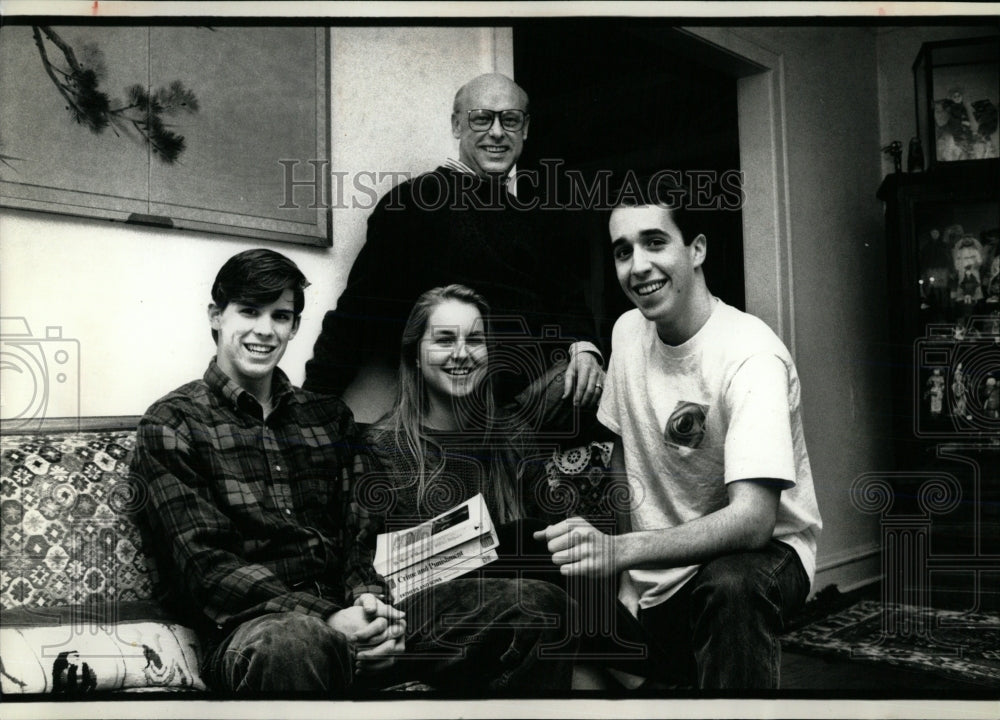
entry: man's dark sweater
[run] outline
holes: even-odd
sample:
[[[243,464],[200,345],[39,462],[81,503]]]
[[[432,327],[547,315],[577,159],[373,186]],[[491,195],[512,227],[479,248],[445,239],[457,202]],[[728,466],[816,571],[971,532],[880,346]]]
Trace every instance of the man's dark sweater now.
[[[521,318],[528,336],[538,340],[546,326],[559,327],[562,339],[525,344],[503,339],[493,360],[494,382],[500,400],[508,400],[535,378],[576,339],[593,340],[594,322],[585,304],[583,289],[571,268],[580,260],[544,226],[555,221],[548,212],[521,210],[504,186],[443,166],[397,186],[382,198],[369,218],[367,240],[355,262],[336,309],[327,313],[311,359],[306,364],[305,390],[341,395],[362,366],[379,357],[395,367],[398,362],[399,341],[407,317],[419,294],[434,287],[456,283],[469,286],[488,299],[495,319],[494,331],[516,332],[517,322],[502,318]],[[586,248],[574,250],[586,256]]]

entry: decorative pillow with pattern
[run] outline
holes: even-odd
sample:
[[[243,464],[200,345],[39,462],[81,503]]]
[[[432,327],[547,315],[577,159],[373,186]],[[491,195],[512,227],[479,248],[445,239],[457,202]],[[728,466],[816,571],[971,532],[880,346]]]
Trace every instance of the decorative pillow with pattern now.
[[[4,695],[37,693],[77,696],[92,692],[136,688],[173,688],[205,690],[199,674],[200,643],[193,630],[180,625],[156,622],[127,622],[101,628],[73,623],[51,626],[0,627],[0,686]]]
[[[556,449],[544,464],[549,492],[546,501],[547,509],[556,509],[562,517],[579,516],[584,517],[606,530],[614,528],[616,513],[628,511],[628,486],[611,476],[611,457],[613,442],[594,442],[562,451]]]
[[[141,499],[134,497],[128,479],[130,453],[134,446],[134,430],[120,431],[13,435],[0,436],[0,600],[4,609],[0,619],[0,685],[4,694],[47,693],[77,695],[100,690],[135,689],[205,689],[199,675],[200,645],[194,631],[168,618],[151,598],[151,581],[138,530],[127,516]]]
[[[151,581],[138,530],[126,514],[142,500],[133,496],[128,480],[129,457],[134,446],[134,431],[113,431],[0,436],[0,601],[3,607],[44,607],[90,603],[128,602],[152,597]]]

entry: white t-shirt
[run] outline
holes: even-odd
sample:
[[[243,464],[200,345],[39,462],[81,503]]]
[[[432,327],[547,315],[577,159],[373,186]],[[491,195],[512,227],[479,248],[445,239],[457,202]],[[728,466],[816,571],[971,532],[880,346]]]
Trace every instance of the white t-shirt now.
[[[790,355],[780,340],[763,321],[716,300],[711,316],[695,336],[679,346],[668,346],[659,339],[654,323],[645,319],[636,308],[621,316],[613,329],[611,358],[597,419],[622,438],[626,471],[631,491],[631,519],[633,531],[675,527],[728,505],[727,483],[760,477],[784,480],[773,537],[793,547],[812,583],[815,571],[816,541],[822,525],[816,501],[801,421],[799,380]],[[647,608],[662,603],[696,573],[698,565],[657,570],[630,570],[623,573],[621,599],[627,606]]]

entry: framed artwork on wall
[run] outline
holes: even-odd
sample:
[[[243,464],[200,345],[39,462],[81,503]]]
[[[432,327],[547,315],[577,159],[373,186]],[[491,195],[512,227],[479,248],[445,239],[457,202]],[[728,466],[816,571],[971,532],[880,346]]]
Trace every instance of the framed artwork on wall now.
[[[10,24],[0,28],[0,202],[9,207],[329,247],[332,237],[329,183],[324,180],[330,163],[329,31],[316,27],[71,25],[59,26]]]
[[[1000,133],[998,129],[998,107],[1000,103],[1000,35],[962,40],[924,43],[913,66],[918,134],[932,167],[937,163],[969,161],[1000,157]]]

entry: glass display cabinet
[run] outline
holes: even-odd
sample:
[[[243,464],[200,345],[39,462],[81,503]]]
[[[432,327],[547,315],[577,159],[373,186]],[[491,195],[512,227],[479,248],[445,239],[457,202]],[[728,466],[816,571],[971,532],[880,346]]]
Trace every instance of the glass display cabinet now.
[[[1000,161],[993,159],[966,163],[937,163],[927,172],[888,175],[877,192],[885,207],[891,366],[892,439],[896,466],[892,478],[892,507],[883,520],[890,524],[908,519],[923,529],[906,539],[911,556],[897,581],[899,596],[954,608],[998,608],[1000,595]]]

